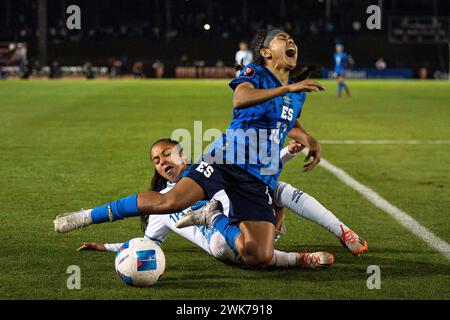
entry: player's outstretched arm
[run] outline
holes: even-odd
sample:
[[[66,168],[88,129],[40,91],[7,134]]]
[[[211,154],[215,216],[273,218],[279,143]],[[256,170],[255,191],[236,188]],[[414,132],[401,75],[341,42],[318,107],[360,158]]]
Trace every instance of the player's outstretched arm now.
[[[244,82],[238,85],[234,91],[233,100],[233,104],[234,108],[243,108],[259,104],[266,101],[289,92],[301,92],[324,91],[324,87],[319,84],[318,82],[310,80],[304,80],[299,82],[271,89],[256,89],[252,84],[248,82]]]
[[[84,242],[82,246],[81,246],[77,249],[78,253],[80,251],[107,251],[105,246],[103,243],[89,242]]]
[[[90,242],[84,242],[83,245],[78,248],[77,251],[98,251],[105,252],[103,251],[113,252],[117,252],[123,245],[123,243],[115,243],[107,244],[109,243],[102,244],[104,243]]]

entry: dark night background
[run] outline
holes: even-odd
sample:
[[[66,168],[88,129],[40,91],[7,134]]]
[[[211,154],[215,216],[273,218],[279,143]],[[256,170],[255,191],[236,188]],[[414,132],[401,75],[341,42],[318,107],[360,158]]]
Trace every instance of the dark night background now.
[[[388,18],[396,16],[450,16],[450,0],[391,0],[377,1],[355,0],[287,0],[276,1],[258,0],[237,0],[219,1],[197,0],[69,0],[0,0],[0,42],[25,42],[28,46],[28,56],[31,62],[41,58],[41,64],[56,61],[61,65],[80,65],[88,61],[96,65],[105,65],[110,57],[124,57],[130,61],[140,60],[147,64],[159,59],[168,66],[178,65],[182,56],[188,59],[183,64],[192,64],[196,61],[203,61],[207,65],[215,65],[219,60],[231,67],[234,63],[234,54],[240,40],[249,40],[257,30],[271,25],[281,26],[293,35],[300,48],[300,61],[302,65],[316,63],[330,68],[333,54],[335,41],[342,41],[355,60],[355,67],[372,67],[379,57],[383,57],[391,68],[417,68],[425,66],[431,70],[448,70],[448,44],[395,44],[388,41]],[[371,4],[382,4],[382,30],[367,30],[366,25],[366,7]],[[38,57],[39,5],[46,5],[47,49],[45,55]],[[65,25],[68,15],[65,11],[70,4],[80,5],[82,30],[69,31]],[[207,23],[211,25],[211,29],[207,31],[202,27]]]

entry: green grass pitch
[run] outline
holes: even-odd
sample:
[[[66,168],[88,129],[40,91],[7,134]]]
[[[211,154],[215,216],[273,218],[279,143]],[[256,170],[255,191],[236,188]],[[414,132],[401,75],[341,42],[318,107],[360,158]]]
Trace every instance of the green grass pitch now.
[[[253,271],[226,265],[205,254],[197,247],[172,233],[163,246],[167,261],[166,273],[153,288],[139,289],[125,286],[114,273],[114,254],[74,251],[84,241],[119,242],[141,235],[138,218],[95,226],[62,235],[54,233],[52,221],[57,214],[90,207],[146,189],[152,172],[148,156],[148,149],[153,140],[169,136],[175,128],[193,129],[193,120],[203,120],[203,129],[214,128],[225,129],[231,118],[231,91],[224,80],[90,81],[63,80],[59,81],[0,81],[0,244],[0,299],[354,299],[450,299],[450,264],[448,260],[320,166],[310,174],[301,173],[301,157],[288,164],[281,178],[313,195],[369,242],[369,251],[361,257],[352,257],[331,234],[312,223],[287,212],[287,233],[276,246],[283,250],[330,250],[335,254],[336,264],[328,270],[305,271],[295,270],[273,271]],[[449,82],[407,81],[348,81],[353,97],[337,99],[335,82],[323,81],[328,90],[324,93],[309,94],[301,118],[303,125],[320,140],[450,140],[450,86]],[[450,242],[450,144],[386,145],[344,145],[324,144],[323,156],[412,216],[446,242]],[[369,290],[366,285],[368,265],[378,265],[381,269],[381,290]],[[68,265],[78,265],[81,269],[81,290],[67,290]]]

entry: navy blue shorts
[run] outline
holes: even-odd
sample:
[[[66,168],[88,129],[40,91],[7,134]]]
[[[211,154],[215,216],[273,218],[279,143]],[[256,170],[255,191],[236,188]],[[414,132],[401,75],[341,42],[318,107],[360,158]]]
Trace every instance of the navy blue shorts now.
[[[229,208],[229,223],[236,224],[242,221],[266,221],[275,224],[275,213],[272,202],[271,193],[269,187],[260,180],[237,166],[230,164],[209,164],[205,162],[200,162],[192,166],[189,173],[185,176],[192,179],[204,189],[207,199],[212,199],[215,195],[223,190],[228,198],[230,203]]]

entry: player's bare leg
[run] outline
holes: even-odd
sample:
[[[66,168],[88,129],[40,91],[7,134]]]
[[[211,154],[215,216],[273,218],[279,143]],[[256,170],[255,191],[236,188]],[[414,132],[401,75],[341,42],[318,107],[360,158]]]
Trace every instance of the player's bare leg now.
[[[240,234],[237,236],[232,244],[246,264],[251,267],[262,267],[269,264],[272,258],[274,249],[275,227],[272,223],[263,221],[244,221],[239,224]],[[184,216],[176,224],[177,228],[182,228],[194,225],[200,225],[213,226],[215,219],[223,214],[221,210],[218,200],[212,200],[207,205]]]
[[[176,225],[179,228],[197,225],[205,225],[209,227],[215,226],[221,233],[228,232],[234,233],[236,237],[226,235],[222,233],[225,243],[221,246],[228,247],[232,247],[235,255],[239,255],[239,259],[242,261],[241,255],[249,255],[246,252],[246,240],[241,229],[232,225],[226,228],[218,226],[215,222],[225,216],[222,211],[222,207],[219,201],[213,200],[204,206],[185,215],[179,219]],[[264,266],[271,268],[290,268],[311,269],[327,267],[331,266],[334,262],[334,255],[328,252],[286,252],[277,250],[273,250],[272,260]],[[276,209],[276,224],[274,228],[275,238],[271,240],[275,243],[277,237],[284,233],[284,213],[282,208]],[[260,267],[265,265],[252,261],[252,256],[243,261],[248,264],[255,264],[254,267]],[[239,232],[231,231],[235,227]]]
[[[162,193],[151,191],[143,192],[138,194],[137,203],[139,210],[142,214],[166,214],[181,211],[191,206],[197,201],[202,199],[205,195],[203,190],[195,181],[188,177],[185,177],[178,182],[168,193]]]
[[[103,222],[120,220],[132,216],[137,216],[141,214],[164,214],[182,211],[204,197],[203,189],[193,180],[187,177],[182,179],[168,192],[163,194],[158,192],[150,191],[140,193],[136,195],[121,199],[103,206],[93,209],[77,211],[57,216],[54,221],[55,231],[62,233],[69,232],[76,229]],[[101,215],[101,219],[99,219],[96,210],[98,208]]]
[[[240,255],[246,264],[251,267],[263,267],[268,265],[272,259],[274,252],[274,247],[275,227],[272,223],[264,221],[243,221],[238,225],[242,233],[236,240],[235,245]]]

